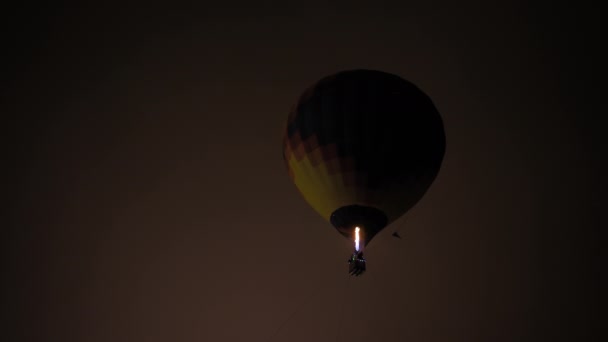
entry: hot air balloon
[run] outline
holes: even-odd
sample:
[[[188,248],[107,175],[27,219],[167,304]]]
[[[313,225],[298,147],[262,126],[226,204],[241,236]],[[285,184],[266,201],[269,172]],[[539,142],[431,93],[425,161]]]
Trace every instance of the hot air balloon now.
[[[380,71],[359,69],[343,71],[323,78],[303,92],[289,114],[283,141],[283,156],[290,177],[305,200],[341,234],[355,242],[355,251],[349,261],[351,274],[359,275],[365,270],[364,247],[385,227],[403,215],[419,201],[431,185],[439,172],[445,151],[445,135],[441,117],[430,98],[415,85],[396,75]]]

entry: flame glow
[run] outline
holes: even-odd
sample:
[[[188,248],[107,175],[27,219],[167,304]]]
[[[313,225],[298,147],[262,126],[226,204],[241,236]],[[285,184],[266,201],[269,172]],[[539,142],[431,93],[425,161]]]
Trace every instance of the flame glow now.
[[[359,251],[359,243],[360,239],[359,234],[360,229],[359,227],[355,227],[355,247],[356,251]]]

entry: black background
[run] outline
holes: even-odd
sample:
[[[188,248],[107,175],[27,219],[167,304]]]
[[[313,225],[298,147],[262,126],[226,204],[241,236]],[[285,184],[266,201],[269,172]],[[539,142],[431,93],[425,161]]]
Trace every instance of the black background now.
[[[601,165],[605,152],[600,136],[604,121],[599,10],[584,3],[453,1],[415,3],[376,1],[364,4],[327,2],[251,2],[188,6],[154,3],[51,7],[31,4],[5,11],[2,96],[6,214],[2,226],[2,305],[7,341],[265,341],[272,337],[274,341],[585,341],[598,340],[600,325],[600,219],[605,187]],[[368,274],[348,280],[346,260],[352,246],[306,204],[289,180],[281,156],[281,135],[288,111],[303,89],[325,75],[351,68],[377,69],[395,73],[415,83],[430,96],[443,116],[448,146],[442,170],[428,193],[406,216],[377,236],[367,250]],[[389,236],[394,231],[401,233],[401,240]]]

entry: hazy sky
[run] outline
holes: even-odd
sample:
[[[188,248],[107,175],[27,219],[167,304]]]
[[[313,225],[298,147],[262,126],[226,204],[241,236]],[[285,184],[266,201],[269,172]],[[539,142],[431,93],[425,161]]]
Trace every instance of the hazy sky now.
[[[26,8],[11,16],[3,88],[8,174],[6,178],[9,214],[3,224],[3,309],[7,311],[8,341],[267,341],[293,312],[272,341],[593,341],[599,326],[599,215],[605,207],[605,182],[599,168],[605,152],[598,136],[603,121],[595,67],[599,22],[580,5],[577,9],[552,3],[462,1],[406,3],[374,1],[372,5],[286,2],[187,7],[149,3],[132,7],[104,5],[66,9]],[[290,107],[305,88],[325,75],[349,68],[378,69],[400,75],[426,91],[442,114],[448,145],[441,172],[426,196],[404,217],[377,236],[367,249],[368,271],[363,277],[348,279],[346,260],[353,247],[303,201],[288,177],[281,156],[281,135]],[[389,236],[398,230],[401,240]]]

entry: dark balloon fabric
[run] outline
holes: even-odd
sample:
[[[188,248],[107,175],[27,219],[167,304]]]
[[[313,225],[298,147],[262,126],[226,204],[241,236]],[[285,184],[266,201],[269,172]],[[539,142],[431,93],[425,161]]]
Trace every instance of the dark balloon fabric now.
[[[286,129],[283,147],[284,157],[289,174],[300,192],[311,206],[345,236],[351,237],[355,226],[362,227],[365,243],[369,242],[380,230],[401,216],[419,201],[437,176],[445,153],[445,136],[442,120],[431,99],[413,84],[393,74],[371,70],[349,70],[323,78],[304,92],[290,113]]]

